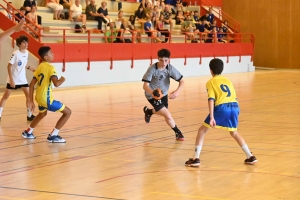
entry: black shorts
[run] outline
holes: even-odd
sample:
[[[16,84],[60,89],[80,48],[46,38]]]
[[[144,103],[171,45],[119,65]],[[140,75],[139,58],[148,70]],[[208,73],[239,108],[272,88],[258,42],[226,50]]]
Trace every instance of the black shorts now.
[[[29,87],[29,85],[27,84],[19,85],[15,85],[15,88],[12,88],[8,82],[6,88],[12,90],[16,90],[23,87]]]
[[[164,107],[168,108],[168,95],[164,96],[162,99],[158,100],[153,99],[155,98],[149,99],[148,98],[149,103],[153,106],[154,110],[157,112]]]

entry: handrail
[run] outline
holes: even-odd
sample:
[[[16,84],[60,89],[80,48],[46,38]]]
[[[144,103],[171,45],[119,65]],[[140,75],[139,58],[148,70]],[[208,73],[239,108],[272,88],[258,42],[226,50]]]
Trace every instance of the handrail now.
[[[5,7],[1,4],[0,3],[0,7],[4,8],[6,11],[7,12],[11,14],[13,18],[13,20],[14,22],[16,17],[19,21],[20,20],[19,18],[15,16],[15,12],[16,12],[20,14],[28,21],[32,24],[34,25],[34,27],[38,29],[38,33],[29,26],[25,23],[24,25],[32,31],[38,36],[38,41],[41,42],[41,32],[42,28],[41,28],[34,23],[34,22],[29,19],[22,13],[11,4],[10,5],[10,6],[13,10],[14,12],[12,12]],[[2,0],[7,4],[9,3],[5,0]]]
[[[222,21],[224,21],[224,17],[228,22],[229,24],[229,28],[230,26],[234,31],[235,32],[240,32],[240,23],[233,18],[222,10],[220,9],[216,9],[213,4],[214,3],[212,3],[208,0],[201,0],[200,6],[202,6],[205,10],[204,6],[208,6],[208,7],[212,8],[212,9],[216,14],[217,12],[219,16],[217,17]]]

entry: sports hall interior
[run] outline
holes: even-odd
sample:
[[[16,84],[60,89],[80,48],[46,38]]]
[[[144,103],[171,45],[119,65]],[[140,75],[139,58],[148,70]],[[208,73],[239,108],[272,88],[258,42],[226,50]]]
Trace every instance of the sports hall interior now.
[[[20,35],[28,36],[29,65],[36,67],[40,64],[37,51],[40,46],[50,46],[53,50],[55,57],[53,64],[57,70],[58,75],[67,78],[61,87],[53,88],[54,98],[66,104],[72,111],[72,116],[59,133],[68,141],[61,144],[50,143],[45,140],[60,116],[60,113],[49,113],[34,130],[37,138],[33,140],[25,139],[20,135],[31,123],[26,121],[25,97],[21,90],[13,91],[4,108],[0,124],[0,200],[87,200],[91,199],[162,200],[190,200],[194,199],[215,200],[276,200],[281,199],[300,200],[300,103],[300,28],[296,21],[300,18],[300,1],[205,0],[193,2],[183,0],[187,5],[184,10],[198,10],[201,16],[212,6],[219,26],[226,18],[234,31],[230,36],[234,43],[201,43],[192,43],[180,30],[180,25],[174,25],[171,35],[172,39],[169,43],[154,43],[146,34],[142,33],[142,42],[121,44],[105,42],[103,33],[92,32],[97,26],[97,21],[87,21],[86,26],[89,31],[85,33],[74,33],[74,23],[67,20],[53,20],[53,10],[43,6],[45,2],[37,1],[37,14],[42,17],[42,30],[36,38],[24,31],[13,34],[0,44],[0,97],[5,92],[7,73],[7,63],[13,51],[17,49],[15,39]],[[244,138],[259,162],[254,165],[244,165],[245,154],[228,132],[220,129],[212,129],[206,134],[201,156],[201,167],[185,167],[185,161],[193,157],[197,132],[209,112],[207,101],[206,82],[210,80],[209,61],[214,58],[221,58],[224,63],[224,76],[231,80],[236,90],[240,108],[238,131]],[[169,109],[177,125],[182,131],[185,137],[185,141],[177,141],[173,132],[161,116],[153,116],[149,125],[144,120],[143,106],[150,106],[144,95],[142,78],[149,66],[157,62],[157,51],[165,47],[171,51],[170,63],[182,73],[186,85],[175,100],[169,100]],[[113,19],[117,17],[120,5],[126,19],[136,11],[140,3],[131,1],[112,1],[106,0],[109,14]],[[15,25],[0,12],[0,32]],[[23,6],[23,1],[10,0],[16,10]],[[178,83],[172,79],[169,92],[176,90]],[[0,11],[5,11],[7,0],[0,0]],[[27,70],[27,79],[30,84],[33,74]],[[142,23],[136,22],[137,28],[142,29]],[[96,0],[97,8],[102,1]],[[39,113],[36,107],[35,114]]]

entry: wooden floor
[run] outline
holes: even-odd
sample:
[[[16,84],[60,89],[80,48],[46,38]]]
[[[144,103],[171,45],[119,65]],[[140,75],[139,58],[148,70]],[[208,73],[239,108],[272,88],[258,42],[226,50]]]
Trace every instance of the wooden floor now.
[[[58,89],[54,91],[54,98],[63,102],[73,110],[72,116],[60,133],[68,142],[65,144],[50,144],[45,140],[61,114],[51,112],[35,129],[36,140],[28,140],[21,138],[21,132],[29,125],[26,121],[25,98],[21,92],[14,92],[6,104],[0,124],[0,200],[68,200],[119,199],[136,200],[140,199],[151,200],[197,199],[214,200],[300,200],[300,70],[259,70],[255,72],[225,75],[232,80],[236,89],[241,109],[239,131],[258,160],[258,164],[254,166],[244,165],[245,155],[228,133],[222,130],[211,130],[207,135],[201,155],[201,168],[188,168],[184,166],[185,161],[194,154],[194,142],[198,128],[208,113],[205,84],[211,77],[185,78],[186,85],[178,98],[170,103],[170,110],[178,126],[184,133],[186,140],[182,142],[175,141],[175,135],[160,116],[153,116],[149,125],[144,122],[142,108],[148,103],[143,95],[142,82],[128,83],[69,89]],[[172,82],[172,90],[177,86],[177,82]]]

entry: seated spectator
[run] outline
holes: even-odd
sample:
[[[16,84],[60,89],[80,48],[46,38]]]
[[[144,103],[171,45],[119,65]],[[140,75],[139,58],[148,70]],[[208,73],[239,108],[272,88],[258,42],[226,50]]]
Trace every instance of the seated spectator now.
[[[6,7],[8,11],[5,10],[5,8],[2,12],[5,16],[11,20],[13,20],[13,14],[12,16],[13,11],[11,6],[12,4],[12,2],[8,2],[7,5],[7,7]]]
[[[215,20],[213,20],[213,22],[210,27],[211,31],[213,28],[216,28],[216,31],[219,32],[217,25],[217,21]]]
[[[194,12],[193,19],[195,22],[199,22],[200,21],[199,14],[199,13],[196,9]]]
[[[24,6],[26,10],[25,16],[26,15],[31,11],[32,6],[37,6],[36,3],[36,1],[34,0],[25,0],[23,4],[23,8]]]
[[[102,14],[97,13],[96,9],[95,0],[90,0],[90,4],[86,6],[85,12],[87,20],[94,20],[98,21],[98,31],[99,29],[101,33],[102,27],[102,22],[107,23],[107,22],[102,16],[104,15]]]
[[[199,31],[199,34],[202,41],[205,42],[207,38],[207,32],[208,32],[210,31],[206,31],[204,22],[200,21],[199,21],[197,25],[196,23],[196,29],[200,30]]]
[[[101,30],[102,28],[102,22],[106,23],[105,24],[110,21],[111,21],[109,16],[108,15],[107,5],[106,1],[102,1],[101,3],[101,7],[97,10],[97,12],[99,15],[98,17],[102,20],[100,21],[99,19],[98,29]]]
[[[197,30],[195,25],[191,20],[191,18],[189,14],[186,18],[186,20],[182,23],[181,28],[181,32],[190,38],[191,41],[194,41],[195,39],[195,35],[198,35],[199,34],[199,30]]]
[[[149,36],[147,37],[152,37],[155,41],[160,43],[161,41],[157,36],[157,31],[155,30],[154,29],[152,24],[151,21],[150,17],[148,17],[147,16],[146,21],[144,25],[144,27],[145,33]]]
[[[214,27],[210,32],[208,35],[208,37],[205,42],[206,43],[214,43],[215,42],[215,38],[217,37],[216,33],[217,35],[216,27]]]
[[[26,11],[25,7],[22,6],[19,11],[20,11],[20,13],[16,13],[15,16],[16,23],[17,21],[19,23],[21,19],[23,19],[25,15]],[[23,14],[20,14],[21,13]]]
[[[200,21],[204,21],[204,20],[208,21],[209,12],[206,12],[206,14],[202,16],[201,15]]]
[[[173,28],[172,17],[172,13],[171,9],[169,5],[165,5],[165,8],[162,12],[161,10],[161,15],[164,15],[164,22],[165,24],[169,24],[170,26],[170,32],[171,32]]]
[[[178,11],[176,16],[175,17],[175,21],[176,25],[180,25],[184,22],[185,18],[183,15],[183,11]]]
[[[127,23],[125,19],[123,17],[123,11],[120,10],[118,13],[118,18],[115,19],[115,25],[117,29],[121,28],[122,29],[125,31],[127,30]]]
[[[42,27],[38,24],[36,12],[36,6],[32,6],[31,10],[27,15],[26,14],[27,24],[31,29],[28,30],[29,34],[31,34],[33,37],[38,38],[38,35],[36,34],[39,34],[39,28],[40,28]]]
[[[141,43],[141,33],[139,29],[138,31],[135,27],[135,20],[134,15],[131,15],[129,18],[128,22],[127,23],[128,29],[132,32],[133,38],[133,43],[135,43],[135,37],[136,39],[138,42],[139,43]]]
[[[110,22],[109,24],[108,22],[109,30],[106,30],[105,33],[105,39],[106,43],[112,43],[116,41],[117,35],[118,33],[116,27],[115,29],[115,24],[114,22]]]
[[[175,5],[176,9],[176,12],[178,12],[178,11],[183,9],[182,0],[176,0],[176,7]]]
[[[70,0],[60,0],[59,2],[63,7],[65,9],[70,9],[71,5],[71,4]]]
[[[202,23],[204,24],[204,28],[205,28],[204,32],[209,33],[212,29],[210,22],[205,19],[204,20]]]
[[[212,24],[214,20],[214,14],[212,12],[212,8],[209,8],[209,14],[207,18],[208,21]]]
[[[160,13],[158,9],[158,7],[156,4],[153,8],[152,12],[152,16],[156,16],[154,17],[158,18]]]
[[[135,17],[138,21],[143,20],[146,18],[145,11],[144,13],[144,8],[143,7],[139,7],[139,8],[135,13]]]
[[[225,35],[222,28],[220,28],[219,31],[219,33],[217,33],[218,42],[221,43],[227,43],[227,40],[225,39],[226,33]]]
[[[229,21],[225,20],[224,21],[221,25],[221,29],[223,29],[223,32],[226,33],[235,33],[229,28],[228,23],[228,22]]]
[[[54,14],[53,19],[56,20],[61,20],[60,16],[63,10],[63,6],[59,4],[59,1],[57,0],[46,0],[47,6],[48,7],[54,10]]]
[[[159,31],[161,35],[165,36],[165,42],[168,42],[169,41],[170,33],[168,29],[164,29],[164,17],[165,16],[161,15],[160,16],[156,23],[156,30]]]
[[[153,12],[152,8],[152,4],[149,2],[147,2],[145,10],[145,13],[146,17],[150,17],[151,19],[152,15],[152,10]]]
[[[86,28],[86,15],[84,14],[82,14],[82,5],[80,4],[80,0],[75,0],[75,4],[73,4],[70,8],[70,12],[69,16],[70,16],[69,20],[71,21],[78,22],[82,22],[82,28],[84,31],[82,32],[85,32]]]

